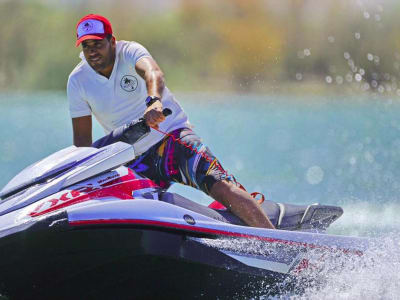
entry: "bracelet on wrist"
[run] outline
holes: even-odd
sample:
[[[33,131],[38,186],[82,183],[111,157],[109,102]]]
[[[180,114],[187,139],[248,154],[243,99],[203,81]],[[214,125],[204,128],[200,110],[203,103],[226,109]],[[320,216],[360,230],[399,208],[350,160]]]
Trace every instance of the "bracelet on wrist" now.
[[[161,99],[159,97],[155,96],[148,96],[145,101],[147,107],[151,106],[151,105],[157,101],[161,101]]]

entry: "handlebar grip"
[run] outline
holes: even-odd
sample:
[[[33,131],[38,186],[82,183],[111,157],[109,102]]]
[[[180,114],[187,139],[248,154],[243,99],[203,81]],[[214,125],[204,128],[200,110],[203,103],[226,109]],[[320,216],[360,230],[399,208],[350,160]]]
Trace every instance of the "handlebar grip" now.
[[[163,115],[166,117],[172,114],[172,110],[168,108],[164,108],[166,109],[163,109]]]

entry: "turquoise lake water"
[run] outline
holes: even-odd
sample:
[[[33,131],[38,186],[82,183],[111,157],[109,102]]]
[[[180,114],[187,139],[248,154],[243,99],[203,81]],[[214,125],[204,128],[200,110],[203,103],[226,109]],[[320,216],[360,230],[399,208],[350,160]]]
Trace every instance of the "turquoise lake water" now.
[[[223,166],[231,173],[250,191],[261,191],[270,199],[278,202],[335,204],[345,206],[355,214],[351,216],[352,225],[365,232],[375,229],[380,231],[400,227],[400,221],[394,212],[399,209],[400,173],[400,100],[390,99],[353,97],[345,99],[332,96],[328,97],[300,98],[279,96],[204,94],[177,94],[178,99],[188,114],[195,130],[222,162]],[[62,148],[70,145],[72,141],[72,132],[65,93],[43,93],[39,94],[1,94],[0,143],[0,186],[4,186],[15,174],[28,165]],[[210,201],[207,197],[190,189],[174,186],[173,189],[189,195],[204,203]],[[103,130],[95,123],[95,138],[102,136]],[[364,224],[365,214],[355,213],[362,211],[371,216]]]
[[[263,192],[268,199],[279,202],[310,204],[315,202],[343,206],[345,213],[330,229],[329,233],[383,238],[388,245],[386,251],[378,257],[391,257],[391,263],[386,266],[387,260],[383,260],[379,269],[368,270],[368,274],[381,274],[381,277],[352,277],[351,290],[343,288],[350,298],[356,300],[365,287],[372,288],[367,282],[375,281],[373,290],[368,289],[367,298],[374,298],[386,295],[384,299],[400,298],[400,286],[394,282],[400,282],[400,258],[397,239],[400,231],[399,203],[400,180],[400,99],[390,98],[322,96],[310,97],[212,94],[176,94],[177,98],[189,116],[195,130],[222,162],[223,166],[239,180],[250,192],[255,191]],[[72,132],[65,93],[12,94],[3,92],[0,96],[0,187],[4,185],[24,167],[62,148],[70,145],[72,141]],[[184,187],[174,186],[172,190],[207,204],[209,199],[201,193]],[[310,291],[309,299],[317,295],[328,299],[328,291]],[[102,129],[95,123],[95,138],[102,137]],[[337,288],[342,277],[333,279],[333,288]],[[365,281],[365,286],[359,284]]]

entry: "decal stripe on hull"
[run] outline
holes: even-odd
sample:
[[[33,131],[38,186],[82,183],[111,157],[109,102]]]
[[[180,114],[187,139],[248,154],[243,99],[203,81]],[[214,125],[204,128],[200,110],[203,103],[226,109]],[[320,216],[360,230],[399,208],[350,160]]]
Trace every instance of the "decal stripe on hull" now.
[[[340,251],[346,253],[353,253],[360,256],[363,254],[361,251],[354,251],[348,249],[332,248],[325,246],[318,245],[301,242],[292,241],[260,236],[235,232],[213,229],[202,227],[166,222],[152,220],[138,219],[95,219],[93,220],[89,220],[69,221],[69,224],[73,226],[96,225],[103,225],[107,224],[111,225],[124,224],[129,224],[153,226],[174,229],[180,229],[192,232],[199,233],[204,233],[219,236],[233,237],[255,239],[272,243],[278,243],[287,245],[292,246],[298,246],[312,249],[316,249],[327,250],[333,252]]]

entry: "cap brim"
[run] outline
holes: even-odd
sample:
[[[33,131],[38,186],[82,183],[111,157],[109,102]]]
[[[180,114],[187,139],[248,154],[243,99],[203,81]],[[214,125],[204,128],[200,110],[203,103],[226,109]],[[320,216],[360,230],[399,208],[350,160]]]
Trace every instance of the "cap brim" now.
[[[106,36],[106,34],[99,34],[97,35],[85,35],[83,36],[79,39],[78,39],[76,43],[76,47],[77,47],[81,44],[80,43],[86,40],[92,39],[95,40],[101,40],[105,38]]]

